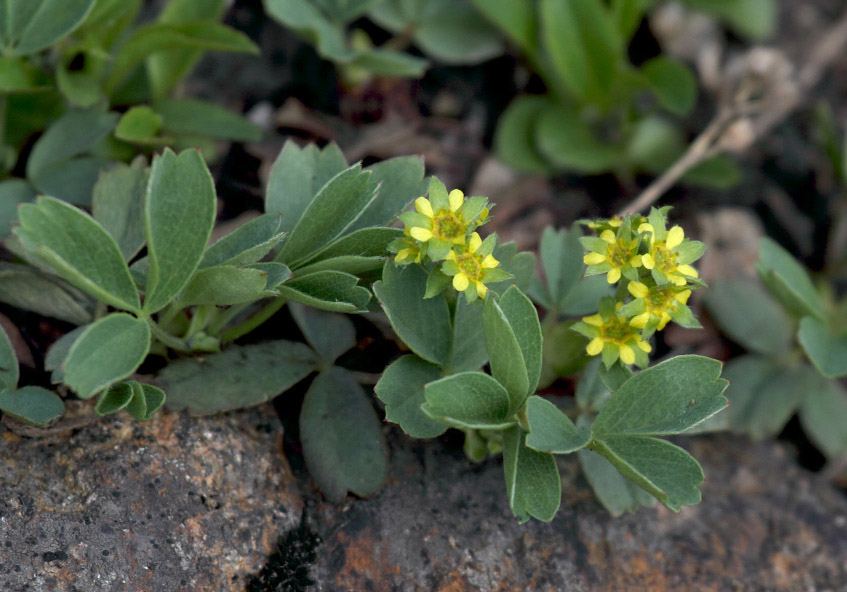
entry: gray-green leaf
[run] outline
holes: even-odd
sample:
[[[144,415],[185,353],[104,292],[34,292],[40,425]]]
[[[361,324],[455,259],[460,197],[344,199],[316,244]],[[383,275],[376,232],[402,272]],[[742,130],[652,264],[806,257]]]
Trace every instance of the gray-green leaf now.
[[[395,361],[385,369],[374,391],[385,405],[386,419],[399,425],[407,435],[418,438],[430,438],[442,434],[448,427],[444,424],[433,420],[422,411],[421,406],[425,401],[425,385],[440,378],[441,372],[438,367],[414,355],[406,355]]]
[[[799,341],[809,358],[818,370],[825,376],[831,378],[841,377],[847,375],[847,333],[832,335],[827,325],[816,318],[806,317],[801,320],[798,336]]]
[[[517,422],[512,415],[510,395],[501,384],[489,375],[479,372],[465,372],[446,377],[427,384],[424,389],[426,403],[421,408],[430,417],[454,427],[488,429],[502,429]]]
[[[199,266],[200,269],[220,265],[244,265],[257,262],[270,252],[282,239],[286,233],[280,230],[282,219],[281,214],[264,214],[243,224],[218,240],[207,249]]]
[[[527,403],[527,419],[529,426],[529,432],[526,437],[526,446],[538,451],[556,454],[568,454],[580,449],[587,445],[591,439],[591,431],[587,429],[578,430],[571,420],[551,402],[538,396],[531,396]]]
[[[346,316],[301,305],[297,303],[291,303],[290,310],[292,316],[309,344],[321,357],[325,364],[331,364],[341,355],[356,345],[356,330],[351,320]]]
[[[19,378],[19,368],[17,358],[13,347],[4,329],[0,325],[0,389],[16,389]]]
[[[561,500],[561,481],[554,455],[536,451],[524,445],[524,434],[518,426],[514,426],[503,433],[503,461],[507,495],[512,512],[521,523],[525,522],[531,517],[548,522],[552,520],[558,510]]]
[[[787,251],[770,238],[764,237],[759,241],[760,258],[756,265],[756,269],[764,282],[773,295],[790,311],[798,317],[809,315],[823,320],[823,306],[820,298],[805,268]]]
[[[7,389],[0,390],[0,411],[22,422],[38,426],[43,426],[60,417],[64,414],[65,408],[63,401],[57,394],[38,386],[25,386],[17,390]]]
[[[138,156],[129,166],[119,162],[112,168],[102,173],[93,190],[92,207],[92,215],[117,242],[125,260],[129,261],[140,251],[145,241],[144,218],[144,202],[149,174],[144,156]]]

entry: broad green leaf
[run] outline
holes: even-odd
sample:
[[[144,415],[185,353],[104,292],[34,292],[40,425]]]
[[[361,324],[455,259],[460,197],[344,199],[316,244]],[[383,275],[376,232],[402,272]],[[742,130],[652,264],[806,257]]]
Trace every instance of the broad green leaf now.
[[[376,195],[372,201],[347,231],[354,231],[370,227],[378,227],[389,223],[398,215],[416,198],[426,193],[426,187],[424,179],[424,166],[423,159],[418,156],[395,157],[370,166],[364,169],[371,172],[371,181],[378,183]]]
[[[805,432],[813,443],[830,459],[844,454],[847,450],[847,430],[844,423],[847,416],[847,393],[838,381],[820,379],[817,388],[810,388],[804,393],[803,400],[799,412],[800,419]]]
[[[175,410],[188,409],[194,415],[205,415],[258,405],[269,400],[290,388],[313,371],[316,366],[316,356],[306,344],[279,340],[250,346],[232,346],[220,353],[171,362],[156,377],[155,384],[168,393],[168,407]]]
[[[46,274],[29,266],[4,263],[0,263],[0,301],[18,308],[78,325],[90,322],[94,309],[94,302],[87,296],[58,277]]]
[[[598,141],[590,127],[580,119],[580,115],[573,106],[555,105],[544,110],[537,119],[534,132],[538,149],[546,160],[560,168],[571,169],[585,173],[600,173],[614,168],[621,160],[621,154],[618,148]]]
[[[543,345],[543,367],[542,374],[546,376],[549,385],[557,377],[568,377],[582,369],[588,361],[589,357],[586,352],[587,338],[571,329],[575,321],[568,321],[547,325],[545,331]]]
[[[261,262],[250,264],[248,268],[260,270],[266,274],[266,290],[274,290],[278,285],[292,277],[292,273],[288,267],[283,264],[275,262]]]
[[[293,142],[289,140],[285,144],[270,172],[265,201],[265,212],[270,213],[281,213],[283,218],[281,230],[289,232],[297,225],[306,209],[315,197],[317,193],[328,181],[347,168],[347,164],[339,149],[332,143],[320,152],[313,144],[301,149]]]
[[[581,449],[577,453],[586,478],[601,504],[614,516],[619,516],[626,511],[633,512],[643,505],[648,505],[653,502],[653,497],[625,477],[607,460],[603,456],[588,449]]]
[[[410,436],[418,438],[430,438],[442,434],[448,427],[444,424],[433,420],[422,411],[421,406],[425,401],[424,385],[441,378],[442,374],[438,367],[413,355],[406,355],[395,361],[385,369],[374,390],[377,395],[385,405],[386,420],[396,423]]]
[[[387,257],[366,257],[350,255],[322,259],[309,264],[297,267],[297,277],[319,271],[336,271],[359,276],[378,270],[382,268]]]
[[[206,250],[199,267],[201,269],[218,265],[244,265],[257,262],[271,251],[284,237],[284,232],[280,231],[281,219],[280,214],[264,214],[243,224],[218,240]]]
[[[25,59],[11,56],[0,56],[0,95],[15,94],[25,94],[45,91],[49,89],[51,81],[44,71]]]
[[[847,375],[847,333],[832,335],[826,324],[813,317],[804,317],[801,321],[798,336],[800,343],[811,361],[821,374],[829,378],[841,377]]]
[[[448,373],[477,370],[486,363],[488,359],[483,328],[483,307],[475,303],[468,303],[466,299],[458,298],[456,304],[453,321],[453,340],[451,356],[447,368]]]
[[[40,171],[30,179],[41,194],[54,196],[67,202],[82,206],[88,206],[91,202],[93,190],[101,171],[111,165],[113,161],[103,157],[95,156],[82,156],[55,163]]]
[[[695,77],[685,65],[674,60],[661,56],[650,60],[643,65],[641,71],[648,81],[651,89],[663,107],[680,117],[688,114],[694,106],[696,100],[697,88]]]
[[[565,301],[562,308],[562,314],[573,316],[581,316],[590,314],[597,311],[597,305],[601,298],[611,295],[611,288],[603,275],[598,276],[593,276],[583,279],[574,286]]]
[[[18,210],[18,206],[23,203],[33,202],[36,196],[36,192],[29,183],[22,179],[10,179],[0,182],[0,241],[11,234],[11,225],[17,221]]]
[[[64,375],[62,368],[64,362],[70,349],[74,342],[87,327],[87,324],[73,330],[63,335],[52,344],[51,344],[46,353],[44,361],[44,369],[51,372],[51,383],[56,384],[62,382]]]
[[[550,56],[556,74],[578,98],[591,102],[603,101],[608,96],[616,79],[617,71],[623,48],[623,41],[610,12],[603,3],[578,0],[540,0],[540,19],[543,39]]]
[[[283,245],[276,259],[290,265],[306,259],[318,250],[341,236],[359,216],[374,198],[377,186],[371,179],[371,173],[361,171],[361,165],[356,164],[338,174],[325,184],[305,210],[302,216]]]
[[[17,358],[13,347],[4,329],[0,325],[0,389],[9,389],[14,390],[17,386],[19,378],[19,368]]]
[[[129,382],[122,382],[112,386],[101,394],[94,408],[95,413],[102,416],[116,413],[125,408],[129,405],[133,397],[134,393],[132,386]]]
[[[528,297],[518,288],[514,286],[504,292],[497,302],[513,330],[519,344],[526,367],[529,389],[527,394],[532,394],[537,386],[540,375],[542,362],[542,333],[536,309]]]
[[[314,3],[322,7],[325,13],[338,22],[345,22],[352,21],[362,16],[375,4],[379,4],[382,0],[313,0]]]
[[[805,268],[783,248],[770,238],[764,237],[759,241],[760,258],[756,265],[756,269],[764,282],[773,295],[790,311],[798,317],[813,316],[823,320],[823,306],[820,298]]]
[[[622,474],[631,481],[655,497],[671,510],[678,512],[683,505],[697,505],[701,500],[701,494],[698,487],[704,480],[703,472],[698,462],[684,450],[666,441],[650,437],[630,436],[614,436],[592,441],[590,448],[604,456]]]
[[[344,64],[349,68],[354,69],[360,68],[374,75],[390,77],[406,77],[417,78],[421,77],[429,65],[427,61],[409,54],[391,50],[376,49],[360,50],[354,51],[350,56],[337,61]]]
[[[144,201],[149,174],[145,157],[137,157],[129,166],[119,162],[112,168],[103,172],[94,188],[92,202],[92,216],[117,242],[125,260],[129,261],[137,255],[145,241],[144,216]]]
[[[4,55],[25,55],[38,52],[57,42],[69,34],[83,22],[96,0],[0,0],[0,41]]]
[[[358,277],[342,272],[326,270],[314,272],[304,276],[292,279],[277,287],[278,292],[286,299],[333,312],[351,313],[364,311],[370,299],[370,292],[365,288],[358,286]]]
[[[634,374],[630,369],[622,365],[614,365],[608,369],[603,365],[598,368],[598,375],[601,381],[608,390],[612,393],[617,392]]]
[[[262,270],[225,265],[219,265],[197,271],[191,278],[185,288],[179,302],[182,307],[194,305],[208,305],[225,306],[253,302],[263,298],[279,295],[276,291],[267,290],[267,273]]]
[[[186,150],[177,155],[167,148],[162,155],[154,157],[150,175],[145,205],[145,218],[149,264],[147,276],[144,310],[148,314],[158,311],[175,298],[187,283],[201,260],[214,223],[216,212],[216,198],[213,180],[199,153],[195,150]]]
[[[99,319],[87,327],[73,343],[63,364],[64,380],[81,398],[89,398],[110,385],[131,375],[145,359],[150,347],[150,328],[146,322],[123,313],[114,313]]]
[[[591,439],[591,431],[587,429],[578,430],[571,420],[551,402],[538,396],[531,396],[527,403],[527,420],[529,427],[529,432],[526,436],[526,446],[541,452],[557,454],[568,454],[580,449],[587,445]]]
[[[381,488],[387,474],[387,449],[379,420],[369,398],[348,371],[333,366],[316,377],[305,396],[301,410],[299,423],[304,459],[311,475],[328,498],[335,501],[342,501],[348,490],[359,496],[373,495]]]
[[[719,154],[705,160],[698,165],[692,168],[681,178],[682,182],[703,187],[715,189],[728,189],[738,184],[742,178],[742,171],[734,161],[725,154]]]
[[[63,401],[57,394],[38,386],[25,386],[17,390],[7,389],[0,390],[0,411],[19,421],[38,426],[43,426],[60,417],[64,414],[65,408]]]
[[[487,286],[499,296],[513,286],[524,292],[528,290],[534,278],[536,267],[536,259],[534,253],[525,251],[518,253],[516,242],[511,242],[497,245],[493,252],[494,257],[500,262],[499,268],[511,274],[513,277],[503,281],[492,283]]]
[[[684,0],[685,3],[699,9],[723,18],[737,33],[754,40],[763,40],[772,34],[778,21],[779,3],[774,0],[733,0],[725,1],[705,0]]]
[[[548,522],[552,520],[558,510],[561,500],[561,481],[555,459],[553,455],[536,451],[524,445],[524,433],[517,425],[503,432],[503,461],[507,495],[512,512],[522,524],[531,517]]]
[[[501,29],[524,50],[532,54],[537,51],[538,37],[538,20],[534,3],[510,0],[472,0],[477,9],[486,17]]]
[[[731,404],[730,408],[729,425],[730,429],[748,434],[758,439],[778,434],[796,411],[808,391],[818,388],[822,377],[812,368],[805,364],[792,368],[786,368],[773,359],[764,359],[752,356],[744,356],[727,364],[727,378],[733,382],[727,392]]]
[[[605,439],[612,436],[635,435],[664,435],[680,433],[713,415],[727,406],[727,399],[721,395],[727,386],[727,381],[720,378],[721,364],[716,360],[700,356],[686,355],[672,358],[636,374],[622,385],[599,414],[591,427],[595,438]]]
[[[245,34],[210,20],[197,20],[189,22],[172,24],[168,23],[154,23],[137,28],[121,46],[114,58],[111,72],[104,85],[107,95],[114,93],[126,80],[133,70],[152,54],[159,51],[178,49],[189,49],[246,53],[258,53],[258,48]]]
[[[574,226],[571,230],[563,229],[557,231],[551,227],[547,227],[542,234],[539,251],[546,278],[546,287],[550,296],[550,302],[553,308],[558,311],[562,310],[571,292],[579,281],[585,267],[583,260],[584,250],[579,240],[581,233],[578,227]]]
[[[508,393],[510,398],[510,408],[513,412],[518,409],[528,395],[530,387],[527,364],[524,357],[520,343],[504,312],[493,297],[488,297],[485,302],[483,316],[483,324],[486,348],[490,362],[492,374]]]
[[[14,231],[27,248],[45,260],[66,280],[94,297],[115,307],[138,313],[140,308],[139,296],[118,246],[109,234],[93,219],[86,213],[62,201],[42,195],[36,203],[23,205],[19,210],[20,226]]]
[[[597,412],[601,410],[612,396],[612,391],[606,386],[601,378],[600,373],[605,367],[599,357],[595,357],[586,365],[580,377],[576,387],[575,397],[578,408],[584,410]],[[618,365],[611,367],[613,368],[618,367]]]
[[[96,0],[93,8],[76,32],[80,38],[96,39],[103,48],[111,49],[117,40],[135,21],[141,9],[144,0]]]
[[[129,404],[126,409],[129,414],[139,421],[146,421],[150,419],[154,413],[162,407],[166,399],[164,391],[150,384],[139,383],[136,381],[128,381],[132,388],[133,392],[133,396]]]
[[[711,316],[726,335],[749,350],[766,354],[781,355],[789,349],[793,340],[793,330],[792,323],[782,308],[765,290],[752,280],[726,278],[714,281],[705,295],[704,302]]]
[[[316,262],[347,256],[353,256],[369,258],[387,256],[387,246],[397,238],[402,236],[402,231],[395,228],[364,228],[351,232],[331,243],[321,250],[315,253],[302,267],[298,267],[298,271]]]
[[[506,109],[498,121],[496,132],[494,138],[494,146],[496,154],[502,161],[520,171],[536,173],[546,173],[551,168],[546,159],[539,151],[536,144],[536,132],[541,114],[546,111],[551,103],[545,96],[520,95]]]
[[[130,143],[147,144],[157,144],[162,141],[158,137],[162,127],[163,118],[151,108],[145,105],[131,107],[120,119],[115,130],[115,136],[119,139]]]
[[[328,59],[342,62],[351,59],[353,52],[346,46],[344,32],[341,24],[330,21],[316,5],[308,0],[264,0],[264,6],[267,14],[298,33],[315,46],[320,56]]]
[[[154,104],[154,110],[162,119],[162,130],[167,134],[173,135],[202,136],[231,141],[253,142],[260,141],[262,134],[261,128],[249,121],[239,114],[212,103],[191,99],[167,99],[159,101]]]
[[[517,422],[512,414],[509,394],[502,385],[489,375],[479,372],[465,372],[452,375],[426,384],[424,388],[425,402],[422,408],[423,412],[433,419],[454,427],[484,429],[503,429]]]
[[[443,366],[449,362],[452,348],[453,334],[448,307],[443,295],[428,299],[423,298],[426,289],[427,273],[418,266],[411,266],[398,267],[389,259],[383,269],[382,280],[373,285],[374,292],[398,337],[416,354],[427,361]]]
[[[331,364],[341,355],[356,346],[356,330],[351,320],[345,316],[292,303],[290,310],[292,316],[309,344],[319,355],[326,364]]]

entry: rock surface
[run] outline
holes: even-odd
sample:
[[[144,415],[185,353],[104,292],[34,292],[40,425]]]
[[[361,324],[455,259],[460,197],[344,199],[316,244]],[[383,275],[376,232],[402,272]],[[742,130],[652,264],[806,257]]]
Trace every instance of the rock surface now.
[[[190,418],[185,414],[161,413],[145,424],[124,416],[104,418],[71,434],[29,439],[5,430],[0,448],[0,590],[7,592],[151,592],[243,590],[248,576],[260,569],[276,546],[277,536],[299,524],[303,506],[298,487],[281,452],[281,425],[272,410],[265,408],[214,418]],[[90,407],[79,413],[92,414]]]
[[[476,467],[463,459],[460,451],[445,449],[442,443],[396,442],[393,449],[393,473],[388,487],[375,499],[354,501],[341,508],[321,503],[310,519],[323,538],[312,573],[319,591],[351,591],[554,591],[801,591],[818,592],[843,590],[847,579],[847,497],[797,466],[788,449],[773,443],[752,444],[743,439],[723,435],[681,441],[702,463],[707,476],[701,504],[675,514],[663,508],[646,508],[618,518],[611,518],[594,499],[582,477],[574,477],[575,464],[566,458],[560,462],[565,483],[562,509],[552,523],[515,524],[506,502],[501,465],[497,459]]]

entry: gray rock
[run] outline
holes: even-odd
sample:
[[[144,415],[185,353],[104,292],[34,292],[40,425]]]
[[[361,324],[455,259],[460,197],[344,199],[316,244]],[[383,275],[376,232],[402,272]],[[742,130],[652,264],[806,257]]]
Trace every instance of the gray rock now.
[[[258,571],[275,548],[278,536],[299,524],[303,501],[281,449],[282,428],[270,407],[213,418],[191,418],[184,414],[161,413],[145,424],[122,415],[99,420],[76,431],[31,439],[6,430],[0,453],[0,590],[7,592],[121,592],[228,591],[243,590],[248,576]],[[93,413],[87,404],[78,417]],[[73,412],[62,421],[74,421]]]
[[[397,441],[393,448],[393,475],[387,488],[374,499],[352,501],[341,508],[320,502],[311,520],[324,539],[313,569],[318,591],[409,591],[615,591],[843,591],[847,576],[847,499],[832,486],[799,468],[785,447],[771,443],[752,444],[743,439],[722,435],[681,441],[702,463],[708,479],[703,488],[703,503],[676,514],[658,506],[614,519],[598,505],[570,459],[560,461],[565,486],[562,508],[552,523],[515,524],[507,507],[501,465],[497,459],[475,466],[439,442]]]

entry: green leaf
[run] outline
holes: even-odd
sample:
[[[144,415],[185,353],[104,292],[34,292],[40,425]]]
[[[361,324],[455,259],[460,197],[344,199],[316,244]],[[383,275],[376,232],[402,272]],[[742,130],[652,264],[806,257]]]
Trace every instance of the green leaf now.
[[[220,265],[245,265],[257,262],[271,251],[283,238],[285,233],[280,230],[282,218],[279,214],[264,214],[243,224],[218,240],[206,250],[199,266],[200,269]]]
[[[478,370],[488,359],[483,328],[483,307],[475,303],[468,303],[466,299],[458,298],[456,304],[453,322],[453,342],[450,360],[447,366],[449,373]]]
[[[156,377],[155,384],[168,393],[168,407],[174,410],[188,409],[194,415],[211,415],[219,412],[259,405],[287,390],[311,373],[316,368],[316,355],[306,344],[280,340],[260,344],[244,346],[231,346],[221,353],[206,355],[200,358],[182,359],[169,363]]]
[[[163,50],[184,49],[246,53],[258,54],[258,48],[246,35],[229,27],[207,20],[197,20],[192,22],[178,23],[154,23],[137,28],[121,46],[114,58],[111,72],[105,83],[104,88],[107,95],[113,94],[137,67],[150,55]]]
[[[529,373],[520,343],[514,330],[504,312],[493,297],[488,297],[484,305],[483,322],[486,348],[490,362],[492,374],[498,383],[502,385],[508,393],[510,400],[509,408],[513,412],[520,408],[530,391]]]
[[[847,376],[847,333],[832,335],[826,324],[813,317],[804,317],[801,321],[798,336],[801,345],[809,358],[821,374],[829,378]]]
[[[286,299],[333,312],[351,313],[364,311],[370,299],[370,293],[367,289],[357,285],[359,278],[347,273],[327,270],[314,272],[304,276],[292,279],[277,287],[278,292]]]
[[[175,298],[188,282],[201,260],[214,223],[216,212],[216,198],[213,180],[198,151],[186,150],[177,155],[167,148],[162,155],[154,157],[150,175],[145,206],[145,218],[149,264],[147,276],[144,310],[148,314],[158,311]]]
[[[46,73],[26,59],[10,56],[0,56],[0,94],[25,94],[45,91],[50,88],[50,81]]]
[[[268,15],[295,31],[316,47],[318,54],[327,59],[338,61],[346,61],[352,58],[353,52],[346,46],[344,32],[340,23],[332,22],[327,18],[317,6],[307,0],[264,0],[264,6]]]
[[[799,412],[801,423],[810,440],[830,459],[844,454],[847,450],[847,431],[844,424],[844,419],[847,415],[847,393],[837,381],[826,380],[820,379],[817,388],[811,388],[804,393],[803,400]]]
[[[493,252],[494,257],[500,262],[500,268],[514,277],[487,285],[494,293],[501,294],[513,286],[515,286],[522,291],[528,290],[534,278],[536,267],[536,259],[534,254],[530,252],[517,252],[517,245],[514,241],[497,245]]]
[[[683,0],[688,4],[698,9],[718,16],[725,20],[738,33],[753,40],[763,40],[772,34],[778,21],[779,5],[775,0],[735,0],[715,2],[714,0]]]
[[[631,378],[634,374],[630,369],[622,365],[614,365],[608,369],[604,364],[598,368],[598,375],[601,381],[608,390],[612,393],[617,392],[625,382]]]
[[[221,265],[203,269],[196,272],[186,286],[179,302],[181,307],[196,305],[208,305],[225,306],[253,302],[263,298],[279,295],[276,291],[267,290],[267,273],[258,269],[245,268],[228,265]]]
[[[538,36],[538,17],[533,3],[525,2],[516,2],[512,0],[472,0],[477,9],[487,18],[501,29],[523,49],[531,54],[537,50]]]
[[[327,244],[340,237],[361,214],[374,198],[377,186],[371,179],[371,173],[361,171],[361,164],[356,164],[341,172],[324,185],[305,210],[302,216],[283,245],[276,259],[291,265],[305,259]]]
[[[84,212],[62,201],[42,195],[36,203],[23,205],[19,210],[20,226],[14,232],[29,250],[37,254],[69,282],[98,299],[117,308],[138,313],[140,308],[139,296],[119,248],[113,239],[97,222]]]
[[[756,265],[757,271],[772,294],[791,312],[798,317],[811,316],[824,320],[822,312],[823,306],[819,295],[815,289],[806,269],[784,249],[771,239],[763,236],[759,241],[760,258]]]
[[[157,144],[162,141],[158,136],[161,130],[163,120],[161,116],[148,106],[143,105],[132,107],[122,116],[115,130],[115,136],[119,139],[130,143],[147,144]]]
[[[379,419],[367,395],[348,372],[338,367],[332,367],[317,376],[305,396],[300,415],[299,426],[304,458],[310,473],[322,491],[333,501],[341,501],[349,490],[359,496],[373,495],[381,488],[387,474],[387,450]]]
[[[592,103],[605,100],[610,93],[617,76],[618,67],[623,48],[623,41],[610,13],[603,3],[578,0],[540,0],[540,19],[543,39],[557,75],[577,97]]]
[[[371,174],[371,181],[378,184],[376,195],[373,200],[350,227],[348,232],[366,228],[383,226],[390,222],[398,215],[417,197],[423,195],[426,191],[426,186],[424,180],[424,166],[423,159],[418,156],[407,156],[393,158],[377,163],[366,168]]]
[[[134,393],[132,386],[127,382],[122,382],[112,386],[101,394],[94,408],[95,413],[101,416],[117,413],[127,407],[130,403],[133,397]]]
[[[320,310],[293,303],[290,307],[291,314],[309,344],[319,355],[327,365],[332,364],[341,355],[356,346],[356,331],[352,322],[348,317],[334,313]]]
[[[395,228],[381,228],[363,228],[352,232],[336,240],[317,252],[302,266],[298,268],[298,272],[318,262],[350,256],[368,258],[383,257],[387,256],[387,248],[390,243],[402,236],[402,230]]]
[[[526,522],[531,517],[548,522],[552,520],[558,510],[561,500],[561,481],[555,459],[553,455],[536,451],[524,445],[524,434],[517,425],[503,432],[503,461],[507,495],[512,512],[521,523]]]
[[[29,178],[41,194],[55,196],[67,202],[79,205],[86,206],[91,203],[93,189],[101,171],[111,165],[112,161],[106,158],[93,156],[82,156],[59,162],[41,171],[34,177]]]
[[[76,325],[85,324],[91,320],[95,303],[84,294],[56,276],[48,275],[34,268],[24,265],[0,263],[0,301],[20,309],[34,312],[40,315],[56,318]]]
[[[166,134],[209,137],[217,139],[242,142],[256,142],[261,139],[262,131],[260,127],[252,123],[239,114],[212,103],[191,99],[167,99],[159,101],[154,104],[155,112],[161,117],[162,129]]]
[[[650,60],[643,65],[641,71],[646,78],[652,91],[663,106],[675,115],[684,116],[688,114],[694,106],[696,99],[697,91],[696,78],[683,63],[661,56]]]
[[[527,296],[518,288],[514,286],[504,292],[497,302],[499,307],[505,316],[517,339],[525,365],[528,381],[528,388],[527,395],[532,394],[537,386],[540,375],[542,362],[542,333],[536,309]]]
[[[534,131],[539,152],[550,162],[560,168],[571,169],[584,173],[600,173],[614,168],[621,159],[619,148],[599,142],[590,127],[580,119],[580,114],[571,106],[562,104],[548,107],[538,117]]]
[[[611,289],[604,276],[592,276],[581,280],[570,292],[562,307],[562,314],[570,316],[583,316],[597,311],[597,303],[604,297],[611,295]]]
[[[485,429],[503,429],[517,422],[512,414],[510,397],[504,387],[489,375],[479,372],[465,372],[452,375],[426,384],[424,390],[425,402],[422,408],[424,413],[433,419],[454,427]]]
[[[422,76],[429,64],[426,60],[404,53],[376,48],[372,49],[355,51],[348,57],[338,60],[349,68],[360,68],[375,75],[390,77],[407,77],[418,78]]]
[[[577,453],[586,478],[601,504],[614,516],[619,516],[626,511],[633,512],[643,505],[648,505],[653,502],[653,497],[625,477],[607,460],[603,456],[588,449],[581,449]]]
[[[589,357],[586,352],[587,338],[572,330],[574,320],[548,325],[545,329],[543,347],[543,365],[542,376],[546,376],[548,385],[557,377],[568,377],[582,369],[588,361]]]
[[[274,290],[278,285],[292,277],[292,273],[288,267],[283,264],[275,262],[262,262],[249,264],[249,268],[259,270],[266,274],[266,290]]]
[[[529,433],[526,437],[526,446],[538,451],[556,454],[568,454],[580,449],[587,445],[591,439],[591,431],[587,429],[578,430],[571,420],[551,402],[538,396],[531,396],[527,403],[527,421],[529,425]]]
[[[28,203],[35,200],[36,193],[29,183],[22,179],[10,179],[0,182],[0,240],[4,239],[11,234],[11,226],[18,220],[18,206],[23,203]]]
[[[64,373],[62,367],[69,351],[74,342],[87,327],[87,325],[77,328],[63,335],[52,344],[51,344],[46,353],[44,361],[44,369],[51,372],[51,382],[55,384],[62,382],[64,377]]]
[[[114,313],[99,319],[87,327],[73,343],[63,364],[64,380],[83,400],[91,397],[110,385],[131,375],[145,359],[150,347],[150,328],[146,322],[123,313]]]
[[[749,350],[766,354],[781,355],[789,349],[793,340],[793,326],[785,312],[770,295],[755,282],[750,280],[726,278],[714,281],[705,295],[704,302],[711,316],[726,335]]]
[[[162,407],[166,399],[164,391],[152,385],[139,383],[136,381],[128,381],[133,389],[133,397],[126,409],[129,414],[139,421],[146,421],[150,419],[154,413]]]
[[[418,266],[397,267],[393,261],[387,261],[383,269],[382,281],[376,282],[372,287],[397,336],[415,353],[423,359],[441,366],[446,365],[450,359],[452,347],[453,335],[448,307],[443,295],[428,299],[423,298],[426,289],[427,273]]]
[[[149,174],[146,161],[143,157],[138,157],[128,166],[122,163],[116,163],[114,167],[102,173],[94,188],[92,202],[92,216],[117,242],[125,260],[129,261],[136,256],[145,243],[144,216],[144,201]]]
[[[701,494],[698,487],[704,480],[702,469],[695,459],[682,449],[666,441],[654,438],[637,436],[613,436],[603,437],[602,441],[593,440],[590,447],[608,460],[627,478],[663,503],[668,508],[676,512],[684,505],[697,505],[701,500]]]
[[[4,55],[24,55],[36,53],[54,44],[69,34],[82,23],[94,4],[96,0],[1,0],[0,8],[0,42]]]
[[[406,355],[395,361],[385,369],[374,389],[378,397],[385,405],[386,420],[396,423],[410,436],[418,438],[429,438],[441,435],[448,427],[432,419],[423,412],[421,407],[425,402],[425,385],[440,378],[442,374],[438,367],[414,355]]]
[[[728,382],[720,378],[721,362],[701,356],[684,355],[672,358],[636,374],[622,385],[599,414],[591,427],[595,438],[605,439],[611,436],[638,435],[664,435],[680,433],[711,416],[726,407],[728,401],[722,395]]]
[[[19,421],[36,426],[43,426],[60,417],[64,414],[65,408],[63,401],[57,394],[38,386],[25,386],[17,390],[7,389],[0,390],[0,411]]]
[[[17,358],[13,347],[4,329],[0,325],[0,389],[9,389],[14,390],[17,386],[19,378],[19,368]]]
[[[547,227],[542,234],[539,251],[546,278],[546,285],[550,298],[550,303],[555,310],[562,310],[571,292],[579,281],[585,267],[583,260],[584,250],[579,240],[581,233],[578,227],[574,226],[571,230],[564,229],[557,231],[551,227]]]
[[[548,98],[540,96],[520,95],[509,105],[499,119],[494,139],[494,146],[496,154],[502,161],[520,171],[536,173],[546,173],[551,168],[546,159],[539,151],[536,145],[536,131],[539,127],[538,122],[542,114],[552,104]]]
[[[703,187],[715,189],[728,189],[738,184],[742,178],[742,172],[738,165],[730,158],[724,154],[719,154],[705,160],[691,169],[680,178],[682,182]]]
[[[603,382],[599,373],[606,368],[599,357],[595,357],[586,365],[577,383],[575,396],[577,407],[583,410],[597,412],[601,410],[611,397],[612,392]],[[616,365],[611,368],[621,367],[620,365]]]

